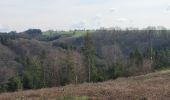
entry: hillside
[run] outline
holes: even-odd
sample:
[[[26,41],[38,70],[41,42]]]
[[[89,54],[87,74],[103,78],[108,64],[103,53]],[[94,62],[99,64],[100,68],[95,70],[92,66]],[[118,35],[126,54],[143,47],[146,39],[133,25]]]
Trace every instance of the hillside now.
[[[125,78],[117,78],[119,79],[98,83],[86,83],[78,85],[70,85],[62,87],[50,88],[43,89],[37,90],[32,90],[20,92],[8,93],[4,93],[0,94],[0,100],[50,100],[90,100],[88,99],[97,100],[169,100],[170,98],[170,70],[165,70],[167,71],[162,71],[140,76]]]
[[[68,31],[64,31],[58,33],[58,31],[52,31],[52,33],[46,34],[39,29],[30,29],[20,33],[13,32],[5,33],[0,33],[0,93],[9,92],[14,92],[20,90],[27,90],[47,88],[54,87],[65,86],[69,84],[81,84],[87,82],[100,82],[117,79],[117,78],[143,75],[154,72],[161,69],[168,69],[170,66],[170,31],[168,30],[101,30],[89,31],[83,30],[69,31],[73,33],[68,33]],[[107,91],[102,90],[98,90],[100,95],[103,91],[110,94],[111,89]],[[87,96],[90,96],[91,92],[86,90]],[[74,36],[77,34],[81,34],[81,36]]]

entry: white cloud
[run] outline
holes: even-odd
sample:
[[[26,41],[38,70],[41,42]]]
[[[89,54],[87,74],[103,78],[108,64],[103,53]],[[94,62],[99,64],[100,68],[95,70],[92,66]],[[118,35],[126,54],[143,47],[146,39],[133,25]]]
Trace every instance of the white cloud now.
[[[71,28],[74,29],[95,29],[100,28],[102,18],[103,18],[101,14],[96,14],[96,15],[86,19],[87,20],[80,21],[71,25]]]
[[[126,18],[118,18],[117,21],[120,22],[125,22],[130,21]]]
[[[0,24],[0,32],[8,32],[9,31],[9,27],[5,25]]]
[[[97,14],[91,19],[98,20],[102,18],[102,15],[101,14]]]
[[[115,12],[116,9],[114,8],[110,8],[109,12],[112,12],[110,13]]]
[[[85,29],[86,27],[86,23],[82,21],[83,22],[79,22],[70,26],[72,27],[70,28],[75,29]]]
[[[96,29],[100,27],[101,25],[101,20],[103,19],[103,15],[101,14],[96,14],[95,16],[90,19],[87,27],[90,28]]]
[[[169,5],[165,8],[165,12],[170,12],[170,5]]]

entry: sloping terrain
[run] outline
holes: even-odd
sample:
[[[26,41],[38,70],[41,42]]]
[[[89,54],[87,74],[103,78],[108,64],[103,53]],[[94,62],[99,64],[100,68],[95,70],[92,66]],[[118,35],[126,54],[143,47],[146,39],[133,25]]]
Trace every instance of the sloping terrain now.
[[[14,52],[13,52],[8,48],[0,43],[0,85],[8,81],[8,79],[16,74],[17,66],[21,66],[15,61],[14,62],[15,56],[16,56]]]
[[[140,76],[125,78],[120,78],[116,80],[98,83],[86,83],[78,85],[70,85],[63,87],[49,88],[37,90],[22,91],[18,92],[10,93],[4,93],[0,94],[0,100],[75,100],[73,99],[80,100],[107,100],[170,100],[170,70],[165,70],[167,71],[162,71],[149,74]]]

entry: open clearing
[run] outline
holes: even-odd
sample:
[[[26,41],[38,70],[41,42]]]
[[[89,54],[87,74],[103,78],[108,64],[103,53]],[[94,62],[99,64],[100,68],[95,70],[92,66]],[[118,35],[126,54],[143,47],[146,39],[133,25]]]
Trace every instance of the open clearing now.
[[[170,100],[170,70],[165,70],[167,71],[162,71],[140,76],[125,78],[120,78],[116,80],[103,82],[99,83],[86,83],[78,85],[70,85],[63,87],[48,88],[44,89],[36,90],[32,90],[10,93],[4,93],[0,94],[0,100]]]

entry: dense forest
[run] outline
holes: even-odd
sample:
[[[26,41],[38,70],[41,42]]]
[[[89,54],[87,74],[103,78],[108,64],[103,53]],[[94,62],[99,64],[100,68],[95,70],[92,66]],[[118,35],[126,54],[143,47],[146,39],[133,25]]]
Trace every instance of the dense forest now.
[[[170,30],[163,29],[159,29],[152,27],[140,30],[138,29],[125,29],[123,30],[114,28],[112,29],[86,30],[62,31],[52,31],[52,30],[44,32],[38,29],[30,29],[26,31],[18,33],[14,31],[6,33],[0,33],[0,92],[14,91],[32,89],[37,89],[41,88],[61,86],[69,84],[77,84],[85,82],[96,82],[108,80],[113,79],[120,77],[126,77],[145,74],[158,70],[170,67]]]

